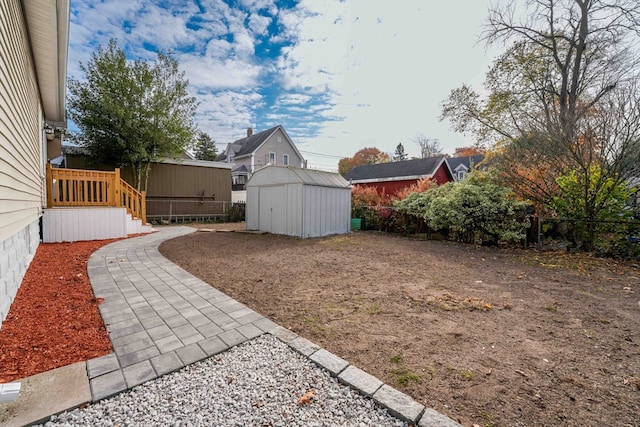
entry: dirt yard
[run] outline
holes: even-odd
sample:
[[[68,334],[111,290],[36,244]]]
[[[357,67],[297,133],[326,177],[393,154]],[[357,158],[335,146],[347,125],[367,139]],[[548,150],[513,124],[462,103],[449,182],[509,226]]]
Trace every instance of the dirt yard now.
[[[640,426],[640,267],[581,255],[466,246],[446,242],[420,241],[372,232],[357,232],[349,235],[303,240],[272,235],[220,232],[200,232],[164,243],[159,249],[165,256],[227,294],[401,390],[428,407],[432,407],[466,426]]]

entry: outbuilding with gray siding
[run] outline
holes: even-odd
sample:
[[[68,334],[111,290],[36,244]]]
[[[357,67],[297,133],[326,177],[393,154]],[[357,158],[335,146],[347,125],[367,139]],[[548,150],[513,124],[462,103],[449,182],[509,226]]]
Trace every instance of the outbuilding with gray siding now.
[[[255,171],[247,184],[246,219],[247,229],[305,238],[348,233],[350,230],[351,186],[341,175],[322,171],[271,165]]]

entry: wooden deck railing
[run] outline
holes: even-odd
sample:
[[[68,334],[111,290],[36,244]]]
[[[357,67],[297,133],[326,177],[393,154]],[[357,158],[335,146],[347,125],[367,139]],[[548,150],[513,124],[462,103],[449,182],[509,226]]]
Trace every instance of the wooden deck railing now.
[[[120,178],[120,170],[116,168],[114,172],[71,169],[52,168],[48,163],[46,172],[47,186],[47,204],[48,208],[59,207],[98,207],[102,206],[117,207],[125,207],[127,211],[133,218],[140,219],[146,225],[146,207],[145,192],[139,192],[125,181]]]

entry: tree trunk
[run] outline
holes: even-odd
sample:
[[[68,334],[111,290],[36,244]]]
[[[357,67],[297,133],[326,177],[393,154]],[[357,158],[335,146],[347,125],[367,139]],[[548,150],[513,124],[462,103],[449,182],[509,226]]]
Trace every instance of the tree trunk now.
[[[148,183],[149,176],[151,167],[151,162],[147,162],[145,166],[145,170],[144,177],[145,181],[144,182],[144,189],[145,193],[147,191]]]

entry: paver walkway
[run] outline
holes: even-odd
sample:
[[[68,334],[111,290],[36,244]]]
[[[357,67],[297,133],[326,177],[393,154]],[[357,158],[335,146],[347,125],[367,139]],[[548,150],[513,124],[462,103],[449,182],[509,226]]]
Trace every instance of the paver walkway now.
[[[99,308],[112,342],[114,353],[86,362],[93,401],[97,401],[221,352],[240,343],[256,337],[277,327],[275,323],[215,289],[169,261],[159,253],[158,246],[162,241],[195,232],[191,227],[168,227],[151,234],[110,244],[95,252],[88,262],[88,273],[95,297],[105,299]]]
[[[101,248],[92,255],[87,266],[89,278],[96,298],[105,299],[99,308],[113,345],[114,353],[87,361],[87,369],[92,401],[98,401],[226,350],[231,347],[266,333],[271,333],[345,383],[358,390],[389,410],[391,414],[420,427],[461,427],[457,423],[436,411],[423,405],[335,355],[273,322],[207,284],[166,259],[158,252],[158,247],[163,241],[195,232],[192,227],[165,227],[152,234],[116,242]]]

